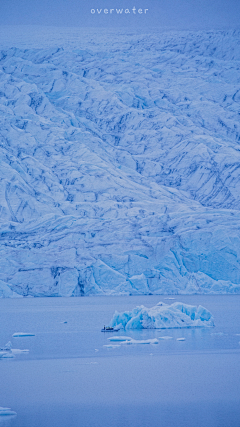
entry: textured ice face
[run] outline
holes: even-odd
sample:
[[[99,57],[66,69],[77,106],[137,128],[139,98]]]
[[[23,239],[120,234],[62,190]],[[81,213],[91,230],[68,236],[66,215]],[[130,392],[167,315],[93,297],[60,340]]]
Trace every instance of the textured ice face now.
[[[239,113],[238,68],[240,53],[239,32],[192,32],[153,34],[130,34],[122,30],[110,35],[95,32],[73,35],[52,33],[53,41],[45,35],[31,46],[0,48],[0,122],[1,126],[0,171],[0,297],[15,297],[19,295],[46,296],[64,296],[128,294],[235,293],[240,293],[240,242],[238,230],[240,226],[239,135]]]
[[[110,323],[112,327],[122,327],[125,329],[157,329],[178,328],[201,327],[210,327],[214,326],[214,320],[212,314],[205,308],[199,305],[198,307],[176,302],[171,305],[163,304],[159,305],[159,304],[151,308],[147,308],[142,305],[135,308],[131,311],[120,313],[116,311]]]

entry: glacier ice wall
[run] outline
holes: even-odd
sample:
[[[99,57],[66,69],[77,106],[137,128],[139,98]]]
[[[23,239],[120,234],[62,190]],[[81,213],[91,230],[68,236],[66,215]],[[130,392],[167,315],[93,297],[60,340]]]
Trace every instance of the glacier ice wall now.
[[[78,296],[98,294],[173,294],[196,293],[240,293],[240,174],[240,79],[239,75],[240,53],[240,32],[173,32],[141,34],[123,30],[112,32],[38,29],[37,38],[16,42],[1,38],[0,51],[0,296]]]

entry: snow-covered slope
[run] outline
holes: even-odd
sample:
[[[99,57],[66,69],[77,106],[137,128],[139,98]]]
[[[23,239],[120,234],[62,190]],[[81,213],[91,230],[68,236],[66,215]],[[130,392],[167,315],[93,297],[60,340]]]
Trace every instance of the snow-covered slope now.
[[[39,31],[38,38],[15,42],[3,36],[0,51],[0,246],[0,295],[68,296],[73,295],[158,293],[213,293],[240,292],[239,238],[240,220],[240,115],[240,32],[172,32],[144,34],[120,31],[54,30]]]

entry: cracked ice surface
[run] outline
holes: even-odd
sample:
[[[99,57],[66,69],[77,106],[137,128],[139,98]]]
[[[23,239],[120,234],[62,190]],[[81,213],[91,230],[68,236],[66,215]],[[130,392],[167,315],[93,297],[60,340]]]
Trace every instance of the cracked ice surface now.
[[[0,65],[0,297],[33,296],[61,296],[131,294],[240,293],[240,238],[240,184],[239,67],[240,55],[239,32],[172,32],[144,34],[121,30],[103,33],[95,30],[43,29],[37,28],[32,36],[14,38],[14,31],[1,30]]]
[[[120,313],[116,311],[110,323],[111,327],[122,327],[125,329],[157,329],[178,328],[201,327],[210,327],[214,326],[214,322],[212,314],[205,308],[200,305],[198,307],[185,304],[178,302],[176,302],[171,305],[169,305],[162,303],[151,308],[147,308],[142,305],[135,308],[131,311]],[[134,339],[129,341],[125,341],[126,345],[136,341]],[[149,343],[153,340],[147,340],[143,342]],[[182,341],[182,338],[177,339]]]

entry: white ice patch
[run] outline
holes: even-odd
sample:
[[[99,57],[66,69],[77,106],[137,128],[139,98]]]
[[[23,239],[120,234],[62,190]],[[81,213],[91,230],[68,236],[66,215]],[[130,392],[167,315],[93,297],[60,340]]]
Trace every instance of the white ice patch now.
[[[132,340],[132,338],[127,336],[116,336],[112,337],[109,337],[108,340],[111,341],[128,341]]]
[[[104,345],[104,347],[109,348],[117,348],[121,346],[118,344],[107,344],[109,345]]]
[[[210,327],[214,326],[214,322],[212,314],[205,308],[200,305],[198,307],[185,304],[179,302],[175,302],[171,306],[164,303],[160,303],[150,309],[143,306],[138,306],[131,311],[127,311],[120,313],[116,311],[110,323],[111,328],[121,324],[124,329],[149,329],[160,328],[158,329],[177,328],[202,327]]]
[[[35,334],[31,333],[17,332],[15,333],[11,336],[15,338],[18,337],[26,337],[35,336]]]
[[[29,351],[29,349],[13,349],[10,351],[14,354],[28,353]]]
[[[183,337],[179,337],[181,338],[177,338],[177,341],[185,341],[185,338]]]

